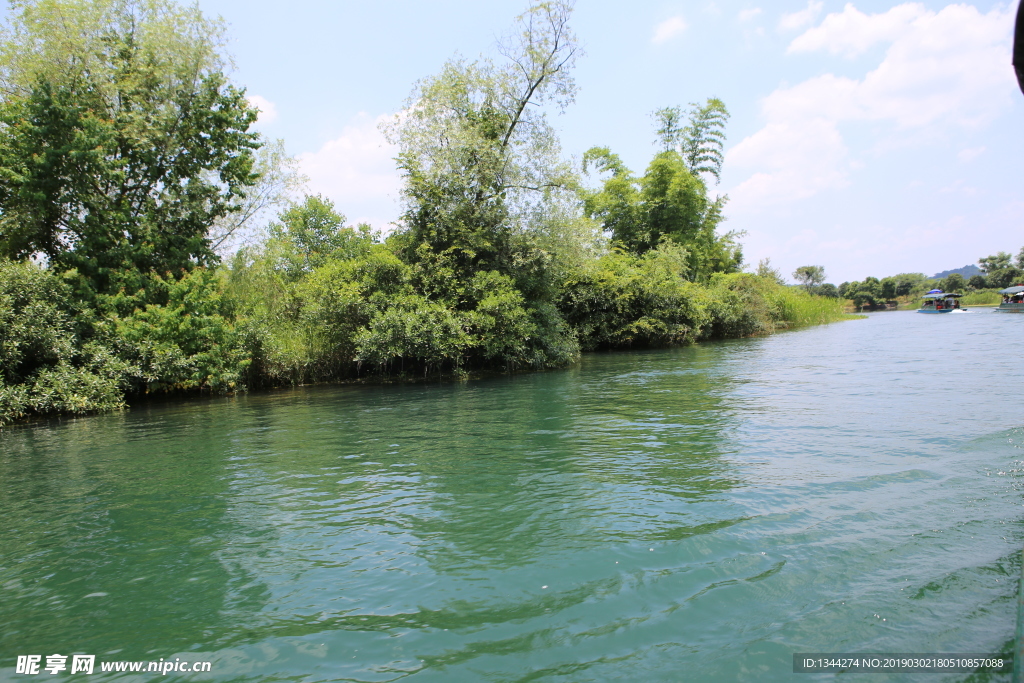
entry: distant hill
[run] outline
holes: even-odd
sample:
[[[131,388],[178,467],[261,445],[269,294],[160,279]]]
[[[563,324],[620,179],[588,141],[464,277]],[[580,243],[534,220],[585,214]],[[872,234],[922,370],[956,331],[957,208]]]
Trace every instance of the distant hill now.
[[[940,279],[945,278],[955,273],[961,275],[965,280],[975,275],[982,275],[983,273],[979,267],[975,265],[966,265],[960,268],[943,271],[931,277],[934,279]]]

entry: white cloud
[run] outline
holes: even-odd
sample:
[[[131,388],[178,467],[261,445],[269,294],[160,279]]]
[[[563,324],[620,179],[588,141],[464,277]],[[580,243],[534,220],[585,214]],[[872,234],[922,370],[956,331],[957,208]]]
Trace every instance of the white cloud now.
[[[739,21],[744,22],[749,21],[755,18],[762,13],[762,9],[757,7],[753,8],[747,9],[740,11],[739,16]]]
[[[277,118],[278,114],[274,103],[259,95],[250,95],[246,98],[250,104],[259,110],[259,114],[257,120],[257,124],[268,124],[274,122]]]
[[[800,121],[774,121],[739,143],[728,152],[727,164],[758,169],[755,173],[730,191],[731,209],[740,210],[752,206],[788,203],[809,197],[823,190],[843,187],[848,184],[847,174],[841,165],[848,151],[834,122],[821,117]]]
[[[327,142],[317,151],[298,154],[301,171],[309,177],[309,187],[312,192],[323,194],[334,201],[338,210],[346,215],[351,223],[367,222],[382,230],[399,215],[398,202],[401,179],[393,160],[398,150],[386,140],[378,128],[379,123],[392,120],[393,115],[382,115],[375,118],[363,113],[343,128],[341,136]]]
[[[986,146],[979,146],[981,147],[966,148],[960,151],[957,158],[962,162],[968,162],[972,161],[986,151]]]
[[[971,197],[975,197],[982,192],[977,188],[969,185],[962,179],[960,179],[947,186],[940,188],[939,192],[945,194],[960,194]]]
[[[738,144],[728,152],[729,163],[751,168],[755,172],[731,191],[734,208],[800,200],[825,189],[844,186],[850,167],[840,125],[856,122],[879,122],[887,130],[877,142],[875,151],[882,155],[897,145],[914,144],[936,133],[958,127],[977,127],[993,119],[1010,104],[1015,85],[1009,63],[1009,33],[1013,24],[1008,10],[998,8],[984,15],[970,5],[950,5],[936,13],[916,4],[904,4],[877,15],[864,15],[849,3],[841,13],[828,15],[819,26],[811,28],[791,42],[790,53],[822,51],[849,56],[861,54],[874,44],[889,43],[883,60],[860,79],[826,73],[789,87],[779,87],[761,102],[767,125]]]
[[[905,34],[914,21],[931,14],[922,4],[908,3],[896,6],[881,14],[868,15],[859,11],[851,4],[847,4],[842,12],[829,14],[819,26],[811,28],[791,42],[788,52],[815,51],[825,49],[831,54],[842,54],[849,57],[859,55],[877,43],[894,41]]]
[[[656,27],[651,41],[656,44],[661,44],[670,40],[685,31],[688,26],[682,16],[674,16],[660,23]]]
[[[819,0],[809,0],[807,8],[803,10],[793,13],[784,14],[779,21],[779,28],[782,30],[798,30],[813,23],[823,8],[823,2]]]

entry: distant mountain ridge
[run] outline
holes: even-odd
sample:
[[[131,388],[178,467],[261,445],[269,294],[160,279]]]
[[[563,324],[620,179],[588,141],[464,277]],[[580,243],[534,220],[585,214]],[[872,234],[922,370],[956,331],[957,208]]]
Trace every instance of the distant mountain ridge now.
[[[955,273],[961,275],[965,280],[975,275],[982,275],[983,273],[979,267],[970,263],[960,268],[943,271],[931,277],[934,279],[940,279],[945,278]]]

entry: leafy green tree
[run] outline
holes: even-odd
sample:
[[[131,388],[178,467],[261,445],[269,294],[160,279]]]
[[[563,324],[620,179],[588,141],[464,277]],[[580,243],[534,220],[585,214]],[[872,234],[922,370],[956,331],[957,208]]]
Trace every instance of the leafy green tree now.
[[[812,293],[816,294],[819,296],[836,299],[841,297],[840,296],[838,289],[834,284],[828,283],[823,283],[812,290]]]
[[[703,106],[693,102],[688,112],[679,107],[670,107],[657,110],[654,115],[659,124],[657,135],[665,151],[676,150],[682,157],[691,173],[698,176],[703,172],[715,177],[717,183],[720,179],[721,167],[724,160],[725,127],[728,121],[729,114],[723,102],[716,98],[709,98]]]
[[[597,191],[582,191],[585,213],[612,235],[613,240],[634,253],[643,254],[667,240],[683,247],[688,251],[688,279],[705,281],[713,272],[735,272],[742,262],[742,251],[736,242],[737,234],[717,235],[716,229],[723,219],[722,211],[727,197],[721,196],[709,202],[702,172],[718,176],[721,164],[721,144],[727,112],[718,100],[709,100],[709,105],[692,109],[690,124],[683,127],[680,122],[683,112],[678,108],[662,109],[656,115],[662,121],[658,133],[665,150],[656,154],[642,177],[636,178],[609,149],[598,147],[588,150],[583,159],[585,170],[610,173]]]
[[[983,272],[987,275],[997,271],[1011,267],[1011,254],[1001,251],[996,254],[978,259],[979,266]]]
[[[345,216],[335,211],[333,202],[318,195],[307,195],[302,203],[287,209],[280,214],[278,220],[271,224],[268,229],[270,236],[269,246],[282,261],[283,268],[294,278],[301,273],[307,273],[323,265],[331,258],[347,259],[366,254],[373,242],[373,236],[369,225],[361,225],[354,228],[345,226]]]
[[[922,273],[903,273],[881,279],[882,291],[882,295],[886,300],[890,300],[900,296],[907,296],[922,288],[927,279]]]
[[[0,115],[0,254],[19,259],[42,253],[56,267],[77,270],[97,292],[113,292],[122,284],[113,273],[128,270],[178,273],[216,260],[206,233],[212,223],[226,215],[257,177],[252,173],[253,151],[260,144],[248,128],[257,116],[240,90],[227,83],[217,51],[219,29],[197,13],[161,1],[73,3],[61,0],[40,0],[20,4],[0,42],[0,52],[10,59],[0,76],[4,90]]]
[[[40,80],[60,87],[89,79],[103,91],[103,98],[109,101],[119,94],[118,82],[147,76],[147,69],[157,69],[164,82],[160,87],[169,92],[181,87],[192,90],[206,75],[223,72],[230,64],[225,55],[226,40],[223,22],[205,17],[196,5],[180,5],[170,0],[91,0],[84,2],[61,0],[17,0],[12,3],[8,22],[0,28],[0,78],[4,95],[27,96]],[[118,52],[140,50],[149,64],[140,70],[128,68],[114,57]]]
[[[956,293],[960,292],[965,288],[966,284],[962,275],[958,273],[953,273],[943,280],[940,288],[945,292]]]
[[[572,5],[560,0],[536,4],[517,19],[512,32],[500,45],[506,63],[449,61],[439,75],[421,81],[403,113],[385,131],[399,147],[398,164],[405,178],[402,250],[407,261],[429,268],[452,269],[461,279],[470,280],[476,271],[494,269],[504,273],[513,273],[521,244],[515,237],[527,229],[547,200],[574,187],[577,183],[569,165],[559,160],[558,140],[539,105],[565,106],[572,100],[575,87],[570,73],[579,50],[568,24]]]
[[[672,159],[659,154],[644,177],[652,234],[666,235],[689,248],[692,274],[702,279],[714,272],[736,272],[742,262],[742,252],[735,239],[740,235],[731,232],[717,238],[715,231],[724,218],[722,212],[728,197],[722,194],[709,202],[703,174],[713,176],[719,182],[724,155],[725,129],[730,115],[723,102],[716,98],[709,98],[703,106],[694,102],[686,112],[679,107],[664,108],[654,113],[659,125],[657,135],[665,151],[674,151],[678,153],[692,177],[699,181],[699,185],[685,183],[691,191],[699,189],[704,193],[698,199],[678,186],[675,193],[659,191],[666,186],[656,180],[664,173],[657,173],[658,166],[672,166]],[[698,211],[703,215],[698,225],[680,234],[680,220],[685,225],[687,211]],[[670,221],[658,220],[665,212]],[[684,114],[688,119],[683,126]]]
[[[582,192],[585,214],[599,222],[604,230],[611,233],[613,240],[636,251],[641,244],[650,249],[651,238],[646,223],[641,201],[639,181],[624,164],[618,156],[605,147],[592,147],[583,155],[583,171],[607,172],[611,174],[603,182],[600,192]]]
[[[410,268],[383,245],[376,242],[369,226],[345,227],[345,217],[335,210],[332,202],[318,195],[305,197],[303,201],[281,212],[269,227],[263,242],[243,247],[231,259],[226,291],[236,310],[242,337],[252,360],[244,381],[251,386],[288,384],[344,378],[354,373],[355,333],[368,322],[376,309],[410,292]]]
[[[781,286],[785,285],[785,280],[780,271],[772,266],[769,258],[765,258],[760,261],[755,272],[757,275]]]
[[[579,49],[569,26],[571,3],[559,0],[537,3],[516,19],[513,29],[500,43],[502,62],[452,60],[437,75],[420,81],[405,110],[384,131],[399,148],[398,165],[405,178],[403,224],[386,242],[413,269],[411,281],[415,296],[405,299],[403,313],[385,308],[370,323],[370,336],[359,334],[360,358],[378,367],[395,365],[371,350],[378,342],[393,350],[406,349],[398,364],[456,368],[486,358],[513,367],[528,363],[534,366],[568,362],[579,352],[554,305],[561,280],[600,242],[600,230],[571,206],[579,180],[571,164],[561,160],[558,139],[545,117],[545,108],[563,109],[572,100],[575,88],[571,73]],[[494,273],[509,280],[518,294],[504,292],[481,298],[476,283],[481,273]],[[447,322],[421,338],[422,322],[432,318],[435,304],[443,306],[470,337],[457,336]],[[402,347],[399,332],[409,339],[448,339],[437,347],[418,342]],[[515,340],[511,330],[536,330]],[[505,323],[488,323],[500,309]]]
[[[799,283],[809,290],[814,287],[823,283],[826,278],[825,271],[823,266],[801,266],[794,271],[793,276]]]
[[[1019,284],[1024,280],[1024,269],[1017,268],[1013,266],[995,270],[986,277],[986,282],[989,287],[999,288],[1003,288]]]
[[[839,286],[838,291],[841,297],[852,300],[854,304],[859,309],[867,305],[874,305],[886,301],[886,297],[884,296],[882,283],[878,278],[872,277],[868,277],[863,281],[845,282]]]
[[[968,286],[972,289],[982,289],[986,288],[986,278],[982,275],[974,275],[969,278],[967,282]]]
[[[605,179],[600,190],[583,192],[584,210],[588,216],[600,222],[605,230],[611,232],[613,240],[634,253],[643,254],[667,239],[687,249],[690,267],[687,278],[705,281],[712,272],[735,272],[742,262],[742,252],[736,241],[737,234],[716,235],[716,228],[721,221],[725,196],[709,202],[704,182],[690,171],[678,152],[671,150],[656,154],[643,177],[635,178],[607,148],[593,148],[586,153],[584,160],[588,167],[611,171],[611,176]]]
[[[996,254],[979,259],[979,266],[985,274],[986,285],[991,288],[1002,288],[1011,286],[1024,278],[1024,265],[1015,266],[1009,253],[1000,251]]]
[[[695,241],[703,224],[707,207],[707,202],[703,184],[700,179],[691,173],[678,153],[672,150],[658,154],[651,162],[641,182],[640,202],[645,221],[645,240],[630,246],[639,254],[655,247],[665,238],[682,245]]]

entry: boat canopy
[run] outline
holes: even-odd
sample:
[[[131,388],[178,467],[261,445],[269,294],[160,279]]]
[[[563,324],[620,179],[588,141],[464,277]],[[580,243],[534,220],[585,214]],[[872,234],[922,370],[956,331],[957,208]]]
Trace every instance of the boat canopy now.
[[[1005,295],[1011,295],[1019,293],[1024,292],[1024,285],[1020,285],[1016,286],[1010,287],[1000,290],[999,293]]]
[[[926,294],[921,298],[930,300],[934,299],[955,298],[959,298],[963,296],[962,294],[952,293],[944,293],[937,290],[933,290],[933,291]]]

